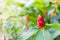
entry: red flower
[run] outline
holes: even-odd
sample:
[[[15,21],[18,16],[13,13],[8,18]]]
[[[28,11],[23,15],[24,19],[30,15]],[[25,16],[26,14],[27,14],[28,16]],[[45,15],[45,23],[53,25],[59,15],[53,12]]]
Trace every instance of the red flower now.
[[[45,24],[43,17],[40,15],[39,14],[37,22],[38,26],[39,30],[40,29],[44,28]]]
[[[29,15],[26,15],[26,23],[30,22],[29,21]]]

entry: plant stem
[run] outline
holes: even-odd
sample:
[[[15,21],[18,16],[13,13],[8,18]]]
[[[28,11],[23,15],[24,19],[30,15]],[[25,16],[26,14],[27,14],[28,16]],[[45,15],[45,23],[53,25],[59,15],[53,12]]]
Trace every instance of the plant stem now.
[[[44,29],[42,30],[43,36],[43,40],[45,40],[44,33]]]

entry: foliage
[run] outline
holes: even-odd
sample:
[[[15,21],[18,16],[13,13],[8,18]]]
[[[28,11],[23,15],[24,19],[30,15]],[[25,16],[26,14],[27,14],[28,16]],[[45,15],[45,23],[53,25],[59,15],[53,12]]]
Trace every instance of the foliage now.
[[[60,36],[60,32],[58,32],[60,29],[60,21],[59,23],[60,19],[60,8],[59,10],[60,6],[60,0],[56,1],[59,3],[56,5],[55,4],[55,0],[51,0],[45,1],[47,0],[43,1],[45,0],[33,0],[29,1],[27,0],[24,2],[13,0],[4,0],[0,1],[5,4],[4,5],[0,7],[0,27],[2,31],[3,29],[2,34],[4,31],[4,37],[6,35],[7,40],[54,40],[59,34]],[[42,30],[38,28],[37,23],[38,15],[42,15],[45,22],[45,26]],[[27,23],[26,21],[26,15],[30,15],[28,16],[29,18],[27,19],[28,21]],[[27,27],[28,30],[26,30]]]

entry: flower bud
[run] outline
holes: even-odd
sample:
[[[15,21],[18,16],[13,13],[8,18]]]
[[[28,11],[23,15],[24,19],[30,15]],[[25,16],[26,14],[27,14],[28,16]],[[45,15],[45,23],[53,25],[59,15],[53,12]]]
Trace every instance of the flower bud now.
[[[28,30],[29,29],[28,25],[29,19],[29,15],[26,15],[26,28],[24,29]]]
[[[40,29],[44,28],[45,24],[43,17],[40,15],[39,14],[37,22],[38,26],[39,30]]]
[[[30,22],[29,21],[29,15],[26,15],[26,23]]]

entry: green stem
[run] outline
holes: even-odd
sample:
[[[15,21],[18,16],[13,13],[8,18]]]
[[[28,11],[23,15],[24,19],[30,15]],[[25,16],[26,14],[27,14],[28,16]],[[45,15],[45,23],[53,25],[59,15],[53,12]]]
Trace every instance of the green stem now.
[[[43,40],[45,40],[44,33],[44,29],[42,30],[43,36]]]

